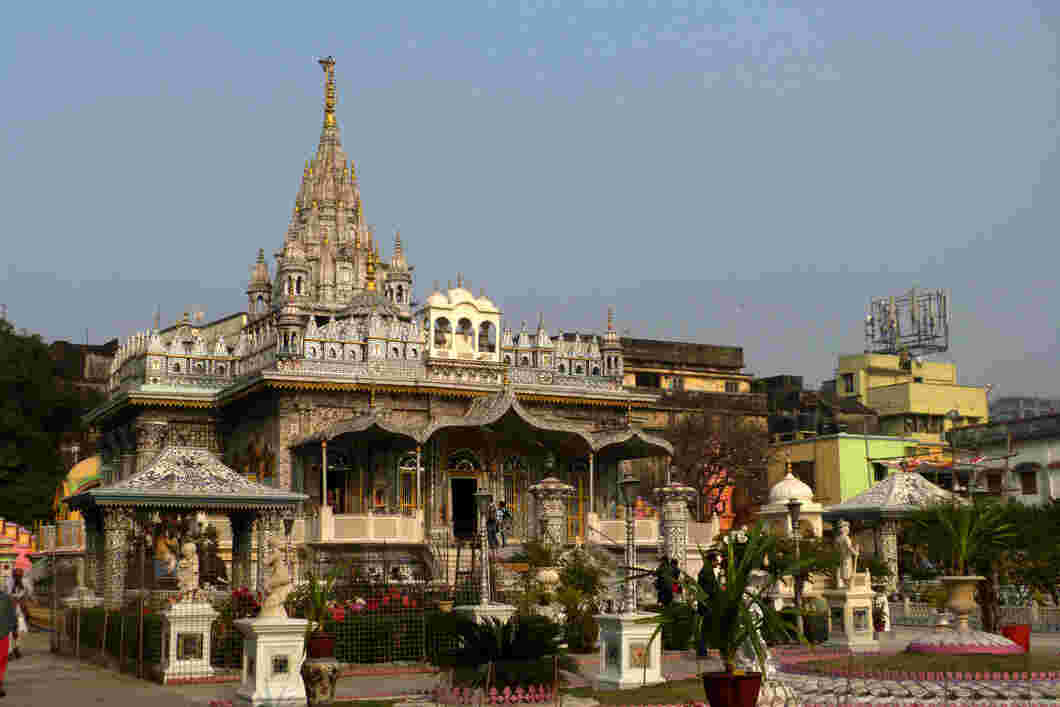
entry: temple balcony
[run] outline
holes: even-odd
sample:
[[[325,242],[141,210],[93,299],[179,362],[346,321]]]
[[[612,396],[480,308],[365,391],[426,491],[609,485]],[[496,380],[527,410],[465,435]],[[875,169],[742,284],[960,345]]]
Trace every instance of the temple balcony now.
[[[307,518],[305,526],[305,542],[311,544],[422,544],[425,540],[423,510],[413,510],[408,514],[386,514],[334,513],[329,506],[321,506],[316,514]]]

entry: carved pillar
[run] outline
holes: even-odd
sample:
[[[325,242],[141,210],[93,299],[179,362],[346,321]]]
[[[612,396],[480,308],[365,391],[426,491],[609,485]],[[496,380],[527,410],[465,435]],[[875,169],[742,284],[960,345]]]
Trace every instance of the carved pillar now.
[[[99,524],[99,519],[86,511],[84,524],[85,532],[84,565],[84,575],[87,588],[97,593],[101,592],[103,584],[101,580],[102,564],[99,560],[103,543],[103,539]]]
[[[886,579],[886,591],[888,595],[896,593],[898,584],[898,524],[897,520],[886,519],[880,523],[880,546],[882,557],[890,572],[890,576]]]
[[[567,543],[566,532],[566,499],[572,497],[575,488],[553,477],[549,477],[534,485],[529,489],[535,500],[535,507],[537,511],[537,525],[539,529],[539,539],[543,544],[551,546],[562,546]]]
[[[253,514],[245,512],[230,513],[230,522],[232,538],[232,579],[231,584],[232,588],[249,587],[251,578],[250,573],[252,537],[251,532],[254,519]]]
[[[688,535],[688,502],[696,497],[696,492],[693,488],[676,483],[669,483],[665,486],[654,490],[655,495],[660,512],[659,520],[660,526],[661,550],[663,556],[677,559],[679,566],[683,572],[686,563]]]
[[[125,509],[109,509],[104,512],[104,606],[109,609],[120,609],[123,603],[125,582],[128,568],[129,539],[131,527],[131,512]]]

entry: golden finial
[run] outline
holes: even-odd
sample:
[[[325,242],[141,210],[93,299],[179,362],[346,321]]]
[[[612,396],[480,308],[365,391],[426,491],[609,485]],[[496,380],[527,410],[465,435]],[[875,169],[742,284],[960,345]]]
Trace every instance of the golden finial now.
[[[791,474],[792,472],[791,452],[790,448],[785,450],[786,464],[786,474]]]
[[[318,207],[318,203],[317,200],[313,200],[312,203],[312,207],[315,211]]]
[[[614,331],[614,311],[613,307],[608,307],[607,327],[608,331]]]
[[[375,255],[369,251],[369,255],[367,261],[366,288],[368,291],[373,292],[376,290],[375,274]]]
[[[330,127],[335,125],[335,116],[336,92],[334,78],[334,70],[335,60],[330,56],[318,61],[326,75],[325,108],[325,125]]]
[[[395,256],[400,257],[403,255],[403,251],[401,239],[400,235],[400,231],[398,228],[395,232]]]
[[[350,178],[351,182],[356,182],[356,177],[355,164],[353,160],[350,160],[349,167]]]

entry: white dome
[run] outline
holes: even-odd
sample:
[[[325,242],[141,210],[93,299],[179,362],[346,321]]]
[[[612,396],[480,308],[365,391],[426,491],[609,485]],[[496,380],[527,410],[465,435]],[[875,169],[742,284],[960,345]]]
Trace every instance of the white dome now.
[[[477,308],[482,312],[499,313],[499,311],[493,303],[486,296],[482,296],[476,299]]]
[[[449,290],[448,295],[449,300],[452,305],[456,305],[465,302],[474,302],[475,299],[472,293],[468,290],[462,287],[459,287]]]
[[[440,292],[434,292],[427,298],[427,306],[449,307],[449,301],[447,297]]]
[[[770,489],[768,502],[771,504],[785,504],[791,500],[799,500],[805,502],[812,502],[813,498],[813,491],[810,486],[797,478],[789,471],[785,477]]]

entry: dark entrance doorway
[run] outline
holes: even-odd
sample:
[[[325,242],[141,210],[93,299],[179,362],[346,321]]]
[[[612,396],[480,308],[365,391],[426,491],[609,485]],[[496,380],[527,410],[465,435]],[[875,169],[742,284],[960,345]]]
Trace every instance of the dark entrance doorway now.
[[[463,539],[470,539],[474,537],[477,529],[477,519],[476,506],[474,494],[477,489],[477,480],[473,478],[451,478],[453,532],[455,537]]]

